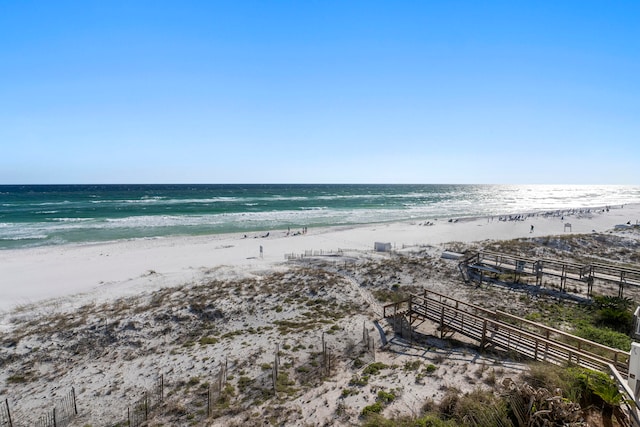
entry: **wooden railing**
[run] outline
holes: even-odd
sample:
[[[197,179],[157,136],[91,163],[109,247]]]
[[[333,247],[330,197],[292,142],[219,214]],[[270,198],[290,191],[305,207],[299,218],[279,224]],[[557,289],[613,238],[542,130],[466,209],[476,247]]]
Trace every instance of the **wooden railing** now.
[[[628,364],[628,353],[590,341],[544,325],[498,311],[493,311],[468,303],[456,300],[435,292],[425,291],[425,295],[412,295],[406,300],[386,305],[383,309],[385,318],[400,315],[408,317],[411,324],[414,318],[419,317],[439,323],[441,333],[455,332],[476,340],[483,346],[491,345],[508,351],[516,350],[535,360],[543,360],[578,363],[584,359],[586,367],[601,370],[604,365],[611,363],[621,372],[626,373]]]
[[[493,311],[431,291],[424,291],[423,295],[412,295],[405,300],[385,305],[383,311],[385,318],[400,317],[407,318],[410,326],[417,319],[431,320],[439,324],[441,338],[447,333],[457,333],[477,341],[483,348],[489,346],[509,352],[513,351],[530,359],[559,365],[572,364],[612,375],[629,402],[629,413],[634,419],[636,425],[640,425],[640,418],[633,394],[624,378],[628,371],[629,353],[624,351],[599,344],[565,332],[500,311]]]
[[[619,287],[618,296],[623,297],[624,286],[631,286],[640,287],[640,269],[621,265],[597,263],[582,264],[566,261],[545,258],[535,259],[518,256],[487,251],[482,251],[475,254],[468,256],[460,262],[459,266],[464,278],[468,281],[468,274],[465,270],[474,269],[481,271],[486,266],[500,271],[513,273],[517,275],[524,274],[535,276],[537,285],[541,285],[543,275],[560,278],[561,284],[560,289],[565,291],[567,279],[587,283],[587,294],[591,296],[594,279],[607,282],[617,283]]]

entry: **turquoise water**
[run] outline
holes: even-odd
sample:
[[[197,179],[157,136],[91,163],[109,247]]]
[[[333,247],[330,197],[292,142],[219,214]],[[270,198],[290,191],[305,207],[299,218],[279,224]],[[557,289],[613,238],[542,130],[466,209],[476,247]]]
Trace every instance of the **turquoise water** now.
[[[256,231],[319,226],[360,224],[413,219],[454,218],[547,211],[640,203],[640,186],[501,185],[94,185],[0,186],[0,249],[179,235],[193,235]]]

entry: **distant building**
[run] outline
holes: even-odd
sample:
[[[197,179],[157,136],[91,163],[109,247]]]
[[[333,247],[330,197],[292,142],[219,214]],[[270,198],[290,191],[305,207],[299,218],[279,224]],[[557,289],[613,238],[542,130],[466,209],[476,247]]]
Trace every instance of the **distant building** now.
[[[391,250],[391,243],[375,242],[374,245],[374,250],[377,252],[390,252]]]

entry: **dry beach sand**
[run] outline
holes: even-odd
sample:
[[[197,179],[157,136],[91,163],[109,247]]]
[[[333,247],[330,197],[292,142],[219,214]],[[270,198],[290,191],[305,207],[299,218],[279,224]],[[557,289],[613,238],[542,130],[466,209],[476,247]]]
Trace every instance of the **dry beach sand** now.
[[[405,222],[348,227],[300,230],[266,230],[261,233],[149,239],[0,251],[0,398],[9,402],[16,425],[31,425],[74,386],[80,413],[71,425],[113,425],[127,419],[127,409],[163,375],[165,398],[149,425],[262,425],[270,423],[289,425],[357,425],[362,408],[375,402],[378,391],[391,392],[397,397],[385,407],[385,415],[416,415],[427,399],[439,400],[450,386],[466,392],[516,375],[524,369],[521,363],[489,354],[479,354],[470,343],[439,341],[433,325],[422,326],[427,344],[413,347],[395,338],[391,327],[383,321],[378,291],[400,284],[411,289],[425,288],[468,300],[469,288],[456,274],[455,262],[440,259],[442,251],[476,242],[568,234],[623,233],[640,219],[640,204],[506,217],[464,219],[434,218]],[[207,418],[206,389],[216,381],[221,362],[227,364],[227,389],[217,395],[212,417]],[[374,360],[387,366],[372,374],[365,385],[357,385],[365,366]],[[373,337],[376,353],[360,353],[364,330]],[[411,270],[405,265],[394,272],[391,263],[398,254],[414,259]],[[518,297],[489,289],[488,298],[506,304]],[[277,358],[280,371],[277,396],[271,395],[272,370]],[[373,252],[374,242],[390,242],[396,255]],[[327,356],[334,366],[328,371],[319,371]],[[329,351],[323,354],[323,339]]]

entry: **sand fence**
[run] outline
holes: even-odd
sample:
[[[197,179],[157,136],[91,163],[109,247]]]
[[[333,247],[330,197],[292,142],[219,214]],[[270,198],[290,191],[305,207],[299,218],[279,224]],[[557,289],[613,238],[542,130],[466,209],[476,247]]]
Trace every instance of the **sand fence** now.
[[[140,427],[151,419],[168,420],[184,417],[195,423],[228,414],[233,399],[239,391],[244,397],[253,395],[262,400],[292,397],[295,389],[310,381],[321,383],[337,374],[340,364],[357,370],[375,360],[375,339],[363,322],[362,340],[352,341],[343,348],[331,343],[325,332],[321,332],[321,345],[319,351],[308,348],[307,356],[294,364],[290,356],[283,356],[283,346],[279,343],[275,344],[271,363],[259,363],[240,360],[232,362],[225,357],[213,371],[209,381],[205,378],[193,377],[174,378],[168,383],[165,375],[160,372],[149,387],[138,387],[140,397],[131,403],[127,395],[122,398],[123,417],[118,421],[107,421],[107,425],[115,427]],[[20,427],[28,425],[38,427],[66,427],[76,418],[92,423],[93,406],[97,408],[113,405],[93,400],[88,407],[77,401],[74,387],[68,393],[55,401],[52,409],[34,421],[22,411],[12,408],[7,398],[0,405],[0,427]],[[235,379],[235,386],[228,381],[230,377]],[[251,372],[257,372],[257,375],[249,376]]]

